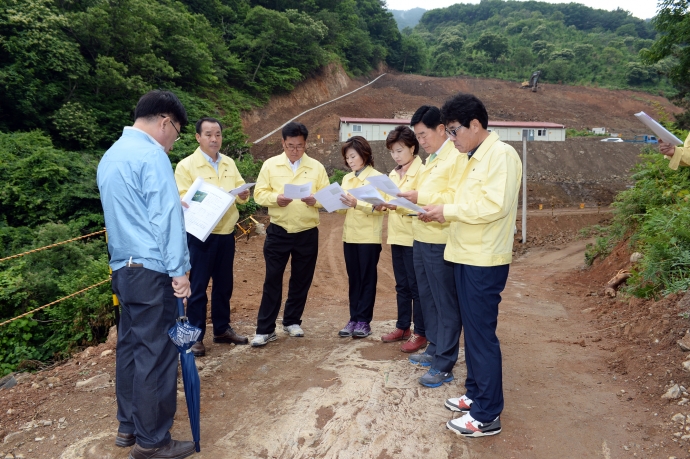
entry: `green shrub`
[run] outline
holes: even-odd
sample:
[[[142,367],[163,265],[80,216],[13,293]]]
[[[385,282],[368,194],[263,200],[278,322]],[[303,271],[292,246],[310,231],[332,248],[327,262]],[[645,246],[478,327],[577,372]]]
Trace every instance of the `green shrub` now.
[[[329,178],[329,180],[331,184],[335,182],[336,182],[341,185],[342,185],[342,183],[343,177],[349,172],[338,169],[334,169],[332,174]]]

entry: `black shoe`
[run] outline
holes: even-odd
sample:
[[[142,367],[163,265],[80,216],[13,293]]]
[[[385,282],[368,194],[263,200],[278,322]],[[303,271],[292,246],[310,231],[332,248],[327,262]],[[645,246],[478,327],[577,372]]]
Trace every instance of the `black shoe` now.
[[[223,334],[219,335],[214,335],[213,340],[214,343],[230,343],[238,345],[245,345],[249,343],[248,337],[237,334],[230,326]]]
[[[195,447],[193,442],[189,441],[180,441],[172,440],[166,445],[159,448],[144,448],[137,444],[130,452],[129,459],[183,459],[195,453]]]

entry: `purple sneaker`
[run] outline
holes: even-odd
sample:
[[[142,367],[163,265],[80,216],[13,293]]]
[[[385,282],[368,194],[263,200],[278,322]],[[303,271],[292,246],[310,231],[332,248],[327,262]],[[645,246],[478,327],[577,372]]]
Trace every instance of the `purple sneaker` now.
[[[357,324],[355,321],[349,321],[345,327],[338,332],[339,336],[342,337],[348,337],[352,336],[353,332],[354,331]]]
[[[352,337],[355,338],[363,338],[370,335],[372,332],[369,324],[365,322],[357,322],[352,333]]]

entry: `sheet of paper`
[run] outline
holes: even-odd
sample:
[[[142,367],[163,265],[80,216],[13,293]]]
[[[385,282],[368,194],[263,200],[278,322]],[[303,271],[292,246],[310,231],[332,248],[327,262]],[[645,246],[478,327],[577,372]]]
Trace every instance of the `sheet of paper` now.
[[[378,176],[368,177],[367,181],[380,191],[391,196],[397,196],[401,191],[389,177],[385,175],[380,175]]]
[[[386,203],[381,195],[376,189],[373,185],[364,185],[364,186],[348,190],[347,191],[352,195],[359,200],[366,202],[375,206]]]
[[[287,184],[284,185],[284,190],[283,194],[286,198],[293,199],[301,199],[311,196],[312,182],[310,182],[301,185]]]
[[[255,185],[255,183],[245,183],[245,184],[237,188],[230,191],[229,193],[235,196],[239,195],[239,194]]]
[[[643,111],[635,114],[635,116],[644,124],[655,133],[657,137],[661,139],[664,142],[671,144],[675,146],[683,144],[683,141],[678,138],[673,134],[652,118]]]
[[[235,200],[235,196],[228,193],[213,185],[204,182],[202,178],[198,177],[187,192],[182,199],[189,207],[184,208],[184,215],[186,231],[199,239],[203,242],[207,239],[209,235]]]
[[[345,194],[345,192],[337,182],[334,183],[320,190],[314,194],[316,199],[328,212],[332,212],[343,209],[348,209],[348,206],[340,200],[341,196]]]
[[[426,213],[426,211],[421,207],[413,203],[405,198],[400,197],[390,200],[388,204],[394,205],[405,208],[418,213]]]

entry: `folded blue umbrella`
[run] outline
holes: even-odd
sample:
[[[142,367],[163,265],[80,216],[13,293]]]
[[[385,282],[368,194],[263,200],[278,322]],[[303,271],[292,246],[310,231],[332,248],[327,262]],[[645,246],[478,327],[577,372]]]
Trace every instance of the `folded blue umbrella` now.
[[[192,434],[195,444],[196,452],[200,452],[200,380],[196,366],[194,356],[191,350],[192,345],[197,341],[201,333],[200,329],[190,324],[185,316],[183,300],[178,298],[178,308],[179,316],[175,324],[167,333],[180,352],[180,361],[184,386],[184,389]]]

